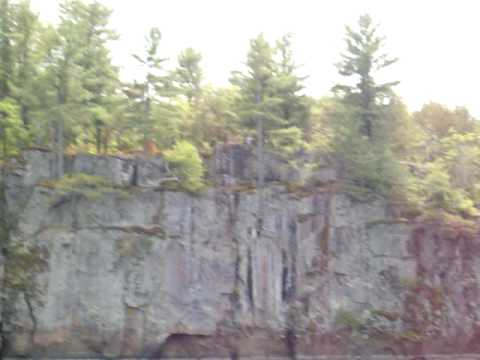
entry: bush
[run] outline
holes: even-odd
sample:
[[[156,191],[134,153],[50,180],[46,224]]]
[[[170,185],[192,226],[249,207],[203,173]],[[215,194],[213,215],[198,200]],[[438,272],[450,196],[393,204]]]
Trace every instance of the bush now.
[[[205,170],[202,160],[195,146],[186,141],[179,141],[170,149],[164,152],[165,159],[168,163],[172,172],[177,176],[182,187],[189,191],[195,192],[201,190],[204,185],[203,181],[203,177]]]
[[[473,201],[470,197],[467,191],[452,184],[452,179],[444,165],[439,161],[426,164],[422,169],[425,173],[423,177],[410,179],[411,186],[410,191],[412,202],[428,209],[441,209],[470,216],[477,216],[478,212]]]

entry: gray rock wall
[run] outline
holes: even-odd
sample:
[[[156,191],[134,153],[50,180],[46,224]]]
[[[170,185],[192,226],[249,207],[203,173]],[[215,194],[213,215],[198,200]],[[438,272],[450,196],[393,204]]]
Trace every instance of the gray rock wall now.
[[[9,356],[76,357],[177,357],[326,356],[317,358],[373,358],[373,354],[388,359],[406,355],[472,353],[478,352],[480,308],[479,292],[480,248],[477,234],[432,223],[409,222],[393,217],[384,202],[359,203],[326,187],[312,187],[293,190],[273,177],[266,190],[266,207],[263,232],[256,234],[257,193],[249,187],[237,186],[253,180],[252,157],[242,147],[225,149],[215,156],[210,174],[219,185],[197,195],[162,189],[162,179],[170,174],[161,159],[126,159],[109,157],[77,156],[67,161],[67,170],[103,176],[111,181],[113,187],[93,196],[82,193],[65,193],[41,182],[51,178],[51,153],[33,151],[25,154],[25,162],[16,166],[6,179],[5,206],[13,220],[5,250],[5,277],[0,256],[0,275],[3,279],[2,326],[5,353]],[[329,170],[324,184],[335,180],[335,173]]]

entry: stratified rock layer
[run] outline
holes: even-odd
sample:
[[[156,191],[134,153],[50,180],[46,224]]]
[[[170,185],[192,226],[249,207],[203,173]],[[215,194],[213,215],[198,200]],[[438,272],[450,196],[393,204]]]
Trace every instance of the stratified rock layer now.
[[[4,279],[2,322],[4,352],[10,356],[77,357],[202,357],[336,355],[472,353],[480,352],[480,237],[476,230],[464,225],[399,219],[384,201],[361,203],[333,191],[329,185],[336,177],[333,169],[323,169],[315,174],[315,184],[324,183],[324,187],[294,188],[281,183],[300,176],[276,163],[270,163],[263,231],[257,231],[257,194],[250,186],[254,180],[253,155],[246,149],[235,146],[217,149],[209,177],[218,184],[198,195],[162,189],[162,179],[168,177],[168,170],[161,159],[128,159],[109,157],[77,156],[66,161],[66,171],[103,176],[113,185],[97,193],[60,191],[46,181],[52,178],[52,153],[35,151],[25,153],[25,163],[16,165],[7,177],[2,212],[10,221],[8,239],[3,239],[5,258],[0,258],[0,276]]]

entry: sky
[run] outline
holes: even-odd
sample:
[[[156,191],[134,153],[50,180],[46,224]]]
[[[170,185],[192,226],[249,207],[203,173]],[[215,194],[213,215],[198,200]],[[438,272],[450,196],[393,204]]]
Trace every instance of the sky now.
[[[139,73],[131,54],[141,53],[144,48],[144,39],[150,27],[157,26],[163,34],[159,54],[170,59],[170,64],[174,66],[179,52],[186,47],[192,47],[202,53],[206,81],[219,86],[228,84],[231,71],[243,69],[250,40],[261,32],[272,42],[287,33],[292,33],[295,61],[301,66],[298,71],[300,75],[308,75],[305,84],[307,93],[315,97],[327,96],[331,87],[341,80],[334,65],[340,61],[340,54],[345,48],[344,37],[346,24],[355,25],[360,14],[368,13],[379,25],[379,34],[386,36],[385,51],[400,60],[382,74],[385,80],[401,80],[397,92],[413,112],[429,101],[440,102],[450,107],[466,106],[476,117],[480,117],[480,53],[478,25],[480,2],[473,0],[333,0],[134,0],[103,0],[102,2],[113,10],[111,25],[120,34],[120,40],[112,46],[114,62],[121,68],[122,76],[129,80]],[[32,5],[44,21],[56,22],[58,0],[32,0]]]

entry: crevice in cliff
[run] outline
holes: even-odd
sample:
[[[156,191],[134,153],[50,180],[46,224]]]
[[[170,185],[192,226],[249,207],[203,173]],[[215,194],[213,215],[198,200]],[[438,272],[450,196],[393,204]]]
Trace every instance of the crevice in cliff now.
[[[240,301],[239,297],[240,295],[240,274],[241,258],[237,247],[235,258],[234,271],[234,278],[233,291],[232,298],[233,312],[238,308]],[[239,243],[238,242],[235,238],[234,241],[235,243]]]
[[[131,179],[131,186],[138,186],[138,165],[135,161],[133,164],[133,171]]]
[[[321,254],[321,265],[320,267],[321,271],[327,271],[329,266],[330,236],[331,238],[331,228],[334,199],[334,193],[328,191],[326,201],[324,205],[324,224],[322,230],[319,235],[319,246]],[[319,207],[318,201],[315,202],[315,207]],[[318,211],[318,209],[315,210]]]
[[[297,355],[296,345],[297,343],[296,338],[296,334],[294,326],[289,326],[291,327],[287,327],[286,332],[285,339],[285,343],[287,350],[287,354],[290,359],[295,360]]]
[[[281,289],[281,296],[282,302],[286,302],[288,297],[288,278],[289,274],[288,267],[288,261],[287,254],[285,250],[286,249],[282,249],[282,268]]]
[[[29,317],[32,324],[32,327],[30,331],[30,335],[29,339],[30,345],[30,349],[33,353],[35,350],[35,341],[36,331],[37,333],[38,322],[35,314],[31,296],[27,291],[23,291],[23,297],[25,302],[27,306],[28,312]]]
[[[6,288],[6,284],[4,264],[10,239],[10,228],[7,215],[6,202],[6,196],[5,192],[6,188],[5,179],[5,170],[2,169],[0,188],[0,246],[1,250],[0,259],[0,274],[4,276],[0,280],[2,286],[0,290],[0,360],[2,360],[8,347],[8,340],[5,331],[6,301],[6,297],[3,292]]]
[[[293,219],[289,224],[288,228],[288,232],[289,238],[288,242],[290,257],[290,285],[287,292],[287,299],[291,299],[295,297],[297,288],[297,255],[298,251],[297,236],[297,224]]]
[[[233,255],[235,260],[234,265],[233,290],[230,298],[231,304],[231,320],[233,324],[237,324],[236,312],[240,307],[240,295],[241,273],[241,262],[240,245],[235,233],[235,227],[237,220],[237,212],[240,201],[239,193],[226,193],[228,201],[228,220],[227,236],[230,237],[233,245]]]
[[[296,332],[297,324],[296,309],[295,304],[297,293],[297,258],[298,254],[297,231],[297,224],[295,220],[292,220],[288,226],[288,242],[290,258],[290,282],[287,286],[288,273],[288,265],[283,268],[286,269],[287,273],[281,276],[285,276],[285,280],[282,278],[285,284],[285,294],[282,293],[282,297],[285,296],[285,300],[288,304],[285,333],[285,337],[284,339],[288,357],[291,359],[296,359],[297,353],[296,346],[297,348],[297,336]],[[283,259],[284,252],[282,252],[282,261]],[[285,261],[287,256],[285,252]]]
[[[239,355],[237,351],[231,351],[229,355],[230,360],[239,360]]]
[[[253,266],[252,253],[250,248],[248,248],[247,255],[247,294],[251,310],[252,310],[253,313],[255,308],[254,295],[253,272]]]

